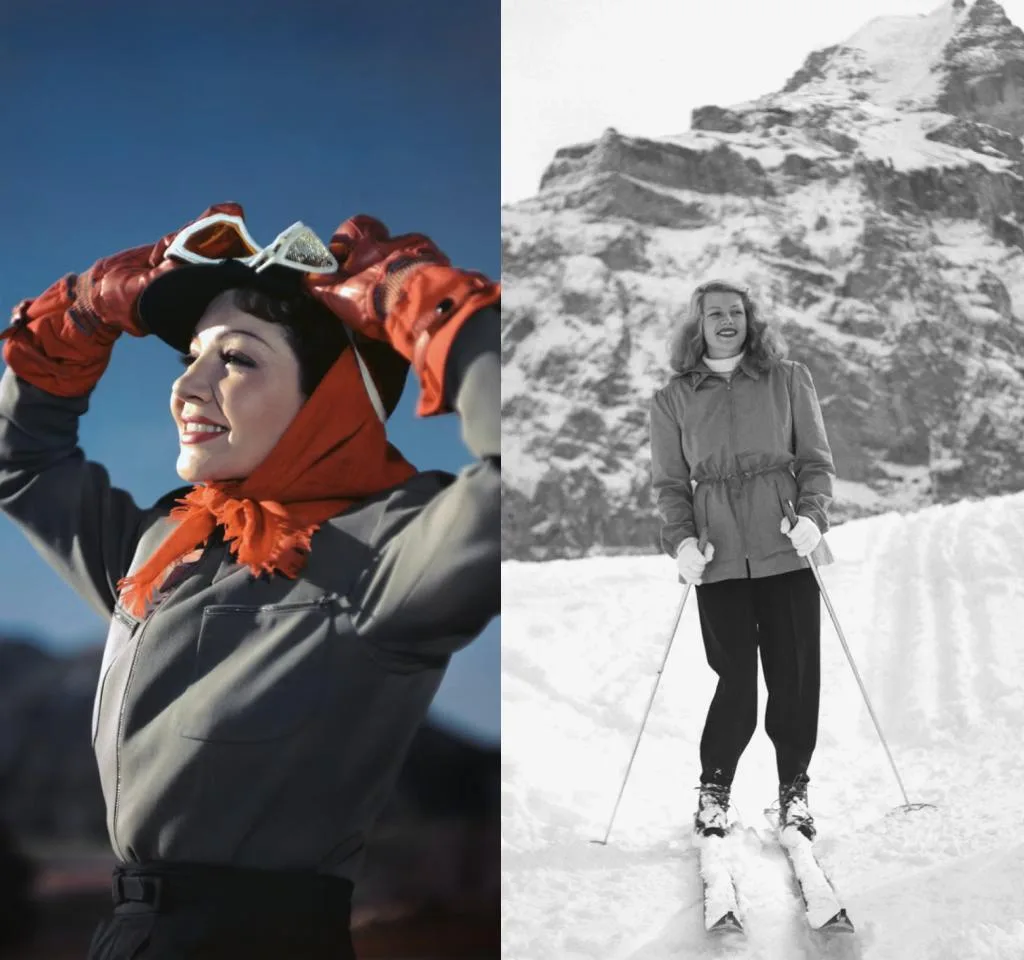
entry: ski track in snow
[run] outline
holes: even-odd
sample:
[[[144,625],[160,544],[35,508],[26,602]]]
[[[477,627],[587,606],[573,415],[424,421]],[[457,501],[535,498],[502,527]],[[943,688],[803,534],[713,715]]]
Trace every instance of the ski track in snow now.
[[[809,931],[788,863],[762,815],[776,793],[772,747],[760,727],[741,762],[733,794],[736,828],[725,844],[737,872],[737,901],[749,934],[739,947],[711,940],[705,932],[697,853],[689,839],[699,774],[698,743],[714,679],[704,660],[694,597],[689,598],[607,847],[589,842],[603,837],[666,643],[682,589],[664,556],[503,564],[503,956],[509,960],[664,960],[738,957],[762,960],[1017,960],[1024,955],[1024,929],[1019,906],[1024,880],[1024,655],[1021,644],[1024,598],[1019,559],[1024,538],[1024,494],[851,521],[827,535],[837,559],[821,573],[912,801],[936,805],[910,813],[898,810],[901,796],[823,603],[822,608],[822,710],[809,799],[820,829],[816,850],[858,930],[857,938],[824,945]]]

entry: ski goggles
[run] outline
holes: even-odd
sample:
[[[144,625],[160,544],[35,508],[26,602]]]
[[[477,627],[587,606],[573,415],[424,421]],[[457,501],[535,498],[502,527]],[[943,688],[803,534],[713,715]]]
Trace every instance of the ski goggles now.
[[[299,222],[294,223],[277,236],[268,246],[262,247],[251,237],[242,218],[232,214],[218,213],[201,219],[181,230],[174,238],[164,256],[195,264],[215,264],[230,260],[236,260],[259,272],[274,264],[310,274],[331,274],[338,270],[337,260],[312,229]]]

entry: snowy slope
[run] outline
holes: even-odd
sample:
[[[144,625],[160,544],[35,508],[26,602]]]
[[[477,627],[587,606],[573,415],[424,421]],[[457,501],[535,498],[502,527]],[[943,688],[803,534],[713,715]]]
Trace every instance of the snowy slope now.
[[[828,535],[837,561],[822,572],[912,800],[933,803],[937,809],[892,814],[902,799],[827,616],[823,625],[823,707],[810,794],[821,832],[817,846],[860,932],[857,943],[864,960],[1007,960],[1024,956],[1024,926],[1020,907],[1024,878],[1024,645],[1024,585],[1018,561],[1024,536],[1024,494],[851,521]],[[503,793],[504,955],[510,960],[597,958],[649,960],[714,957],[703,933],[696,856],[687,835],[696,799],[698,737],[714,684],[702,654],[694,600],[688,602],[608,847],[588,842],[603,836],[665,645],[681,590],[665,557],[587,559],[503,564]],[[762,812],[776,792],[771,746],[760,728],[740,765],[733,798],[743,826],[728,841],[743,870],[738,896],[748,919],[749,944],[741,956],[777,960],[814,956],[782,855],[767,837]]]
[[[858,76],[859,84],[875,102],[891,105],[934,103],[940,91],[939,79],[933,66],[941,61],[943,50],[953,37],[958,22],[965,15],[950,3],[945,3],[928,15],[879,17],[869,22],[841,45],[848,51],[850,65],[870,72],[869,76]],[[821,89],[847,94],[849,85],[837,62],[819,82]]]

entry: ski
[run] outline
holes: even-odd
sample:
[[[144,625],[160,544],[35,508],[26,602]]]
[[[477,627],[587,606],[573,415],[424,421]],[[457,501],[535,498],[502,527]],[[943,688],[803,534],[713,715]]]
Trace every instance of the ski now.
[[[804,904],[806,918],[811,929],[823,934],[851,934],[855,932],[854,926],[841,902],[829,877],[814,852],[813,842],[793,826],[780,830],[773,810],[766,810],[765,814],[772,826],[776,837],[787,858]]]
[[[699,850],[700,875],[703,889],[705,930],[711,935],[724,937],[742,936],[744,931],[738,907],[735,882],[725,845],[725,836],[697,834],[694,841]]]

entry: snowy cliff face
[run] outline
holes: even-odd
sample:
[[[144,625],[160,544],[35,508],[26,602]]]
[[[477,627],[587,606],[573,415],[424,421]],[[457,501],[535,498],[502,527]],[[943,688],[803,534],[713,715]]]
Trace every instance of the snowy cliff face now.
[[[951,1],[927,16],[879,18],[841,44],[811,54],[782,90],[738,106],[697,108],[687,133],[655,140],[624,137],[610,129],[598,140],[558,150],[535,196],[503,211],[503,464],[505,483],[504,555],[524,559],[579,555],[595,548],[651,550],[658,530],[650,490],[647,420],[650,395],[669,378],[668,334],[697,282],[720,276],[747,283],[790,344],[790,356],[808,364],[820,396],[839,473],[835,519],[1024,488],[1024,124],[1024,35],[992,0]]]

